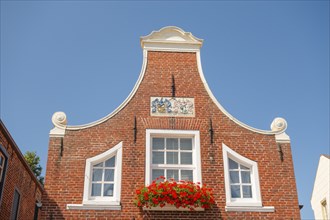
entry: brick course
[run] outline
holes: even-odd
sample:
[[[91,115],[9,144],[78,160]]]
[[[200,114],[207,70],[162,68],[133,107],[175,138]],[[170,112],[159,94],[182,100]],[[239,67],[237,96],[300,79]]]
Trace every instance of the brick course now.
[[[45,188],[46,192],[43,198],[43,219],[170,219],[300,219],[297,193],[290,144],[281,144],[284,158],[282,162],[274,135],[266,135],[253,132],[238,125],[221,112],[209,96],[199,76],[196,53],[191,52],[155,52],[149,51],[145,75],[135,95],[123,109],[107,121],[89,128],[77,130],[67,130],[63,139],[63,156],[60,157],[61,137],[50,137]],[[135,189],[145,184],[145,159],[146,129],[161,129],[200,130],[202,181],[213,189],[217,205],[211,209],[200,212],[150,211],[143,211],[133,205]],[[113,147],[123,140],[122,182],[121,200],[122,210],[66,210],[66,204],[81,204],[83,195],[85,164],[86,159],[97,155]],[[253,212],[225,212],[225,206],[226,200],[224,182],[224,173],[222,151],[222,142],[238,153],[258,163],[261,193],[263,206],[275,206],[275,212],[271,213]],[[150,96],[171,97],[172,75],[175,77],[176,97],[195,97],[195,117],[188,118],[182,117],[160,117],[150,116]],[[214,143],[210,144],[209,122],[212,118],[214,134]],[[135,115],[137,119],[137,139],[135,144],[133,130]]]

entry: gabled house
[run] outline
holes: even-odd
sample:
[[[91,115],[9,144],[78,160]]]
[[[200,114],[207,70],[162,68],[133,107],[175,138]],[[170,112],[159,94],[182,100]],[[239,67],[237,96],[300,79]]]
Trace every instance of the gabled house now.
[[[89,124],[74,126],[68,125],[65,113],[57,111],[52,118],[54,126],[50,133],[47,168],[42,215],[44,219],[265,219],[300,219],[298,200],[289,137],[285,132],[287,124],[283,118],[275,118],[271,125],[271,130],[262,130],[251,127],[241,122],[227,112],[213,95],[204,77],[201,64],[200,53],[203,41],[177,27],[166,27],[140,38],[143,52],[143,63],[139,79],[128,97],[120,106],[107,116]],[[136,189],[149,184],[160,176],[177,181],[188,180],[205,184],[213,190],[215,201],[214,207],[191,211],[170,206],[146,209],[137,207],[132,203],[136,196]]]

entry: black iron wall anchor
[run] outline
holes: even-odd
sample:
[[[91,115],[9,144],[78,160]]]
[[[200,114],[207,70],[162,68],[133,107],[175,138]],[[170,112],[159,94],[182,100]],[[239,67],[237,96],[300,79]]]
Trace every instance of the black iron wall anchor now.
[[[175,92],[176,90],[175,85],[175,81],[173,73],[172,76],[172,87],[171,85],[172,93],[172,97],[175,97]]]
[[[63,149],[64,151],[63,142],[63,137],[61,137],[60,148],[60,155],[62,158],[63,154]]]
[[[282,150],[282,147],[280,143],[277,144],[279,155],[280,153],[280,159],[282,163],[284,160],[284,154]]]
[[[136,143],[137,135],[137,123],[136,116],[134,116],[134,125],[133,129],[134,141],[134,145]]]
[[[213,144],[214,142],[213,138],[214,134],[212,122],[212,119],[210,119],[209,124],[210,129],[209,127],[210,137],[210,143]]]

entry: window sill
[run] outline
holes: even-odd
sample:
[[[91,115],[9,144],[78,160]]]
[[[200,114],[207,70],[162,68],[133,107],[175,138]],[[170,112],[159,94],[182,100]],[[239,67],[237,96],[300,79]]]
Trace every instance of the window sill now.
[[[276,209],[272,206],[226,206],[225,209],[228,212],[274,212],[275,210]]]
[[[191,211],[189,208],[185,208],[181,207],[177,208],[175,206],[171,205],[166,205],[163,207],[158,207],[160,206],[154,207],[148,207],[150,208],[143,207],[143,210],[146,211],[188,211],[192,212],[196,211],[205,211],[205,209],[200,207],[197,207],[193,210],[195,211]]]
[[[67,204],[67,207],[66,205],[67,210],[121,210],[121,206],[118,202],[118,204],[107,204],[103,203],[105,204]]]

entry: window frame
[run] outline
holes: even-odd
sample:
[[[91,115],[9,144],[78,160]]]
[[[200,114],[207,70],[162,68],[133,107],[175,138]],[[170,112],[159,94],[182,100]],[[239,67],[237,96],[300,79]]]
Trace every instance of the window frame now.
[[[2,202],[2,197],[3,193],[2,193],[4,188],[6,177],[7,166],[8,160],[9,157],[7,152],[5,148],[0,144],[0,155],[2,155],[4,159],[3,164],[3,165],[0,176],[0,206]]]
[[[18,189],[16,188],[15,187],[13,201],[11,212],[11,218],[9,219],[16,220],[17,220],[19,216],[20,206],[21,195]],[[14,199],[17,198],[16,200]]]
[[[239,154],[231,149],[223,143],[222,145],[223,153],[223,157],[224,173],[225,181],[226,203],[226,207],[227,211],[230,211],[230,207],[262,207],[262,202],[260,190],[259,175],[258,170],[258,166],[257,162],[251,160]],[[252,198],[232,198],[231,195],[230,181],[229,170],[229,162],[228,158],[240,164],[249,168],[251,172],[250,176],[252,188]]]
[[[85,174],[84,189],[83,200],[83,204],[100,205],[120,205],[121,193],[121,187],[122,165],[122,141],[115,146],[105,152],[93,157],[86,160]],[[105,197],[101,196],[99,197],[95,197],[91,196],[92,181],[92,177],[93,165],[103,162],[113,157],[115,155],[115,168],[114,181],[113,196]]]
[[[197,183],[198,182],[202,183],[201,166],[200,142],[200,132],[196,130],[172,130],[150,129],[146,129],[146,147],[145,180],[145,184],[148,185],[152,183],[152,171],[151,173],[152,167],[152,138],[156,137],[167,138],[192,138],[192,165],[183,165],[177,164],[178,169],[186,167],[193,170],[193,182]],[[176,164],[168,165],[164,164],[164,167],[171,168],[175,169]]]

